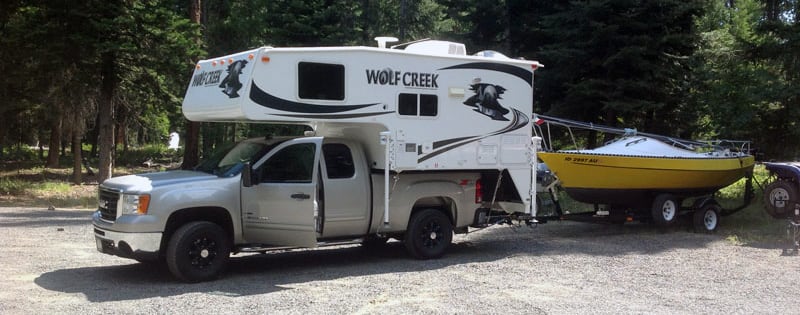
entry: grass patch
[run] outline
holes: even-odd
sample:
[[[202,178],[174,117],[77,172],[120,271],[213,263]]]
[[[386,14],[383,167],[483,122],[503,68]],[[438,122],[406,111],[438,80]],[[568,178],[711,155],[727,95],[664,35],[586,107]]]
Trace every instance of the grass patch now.
[[[20,167],[16,168],[6,163],[0,171],[0,206],[11,206],[53,208],[81,208],[92,209],[96,207],[97,186],[96,178],[86,173],[82,174],[83,181],[80,185],[71,183],[72,168],[46,168],[39,166]],[[114,176],[163,170],[162,168],[130,167],[119,167],[114,169]]]

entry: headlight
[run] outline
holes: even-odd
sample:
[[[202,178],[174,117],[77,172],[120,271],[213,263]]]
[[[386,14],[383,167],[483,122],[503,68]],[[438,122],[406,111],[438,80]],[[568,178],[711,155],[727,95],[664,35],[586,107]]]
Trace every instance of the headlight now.
[[[145,194],[141,195],[123,195],[122,214],[134,214],[136,215],[147,214],[150,199],[150,195]]]

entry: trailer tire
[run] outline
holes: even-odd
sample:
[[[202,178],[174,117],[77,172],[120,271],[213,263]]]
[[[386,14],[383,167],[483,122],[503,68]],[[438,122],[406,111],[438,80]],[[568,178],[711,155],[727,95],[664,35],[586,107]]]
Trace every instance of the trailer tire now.
[[[771,183],[765,188],[764,195],[765,211],[774,218],[779,219],[783,219],[789,217],[793,209],[794,203],[798,201],[798,192],[797,187],[794,183],[784,180],[779,179]]]
[[[229,259],[231,248],[230,242],[225,232],[219,225],[205,221],[194,221],[186,224],[177,229],[170,239],[166,250],[166,261],[170,271],[176,278],[186,282],[198,282],[210,280],[219,276]]]
[[[405,246],[409,254],[415,258],[420,259],[434,259],[442,256],[450,245],[453,235],[453,227],[449,218],[439,210],[433,209],[424,209],[413,214],[409,223],[404,240]]]
[[[676,198],[676,197],[670,194],[660,194],[653,200],[651,211],[651,215],[654,223],[659,226],[669,226],[676,222],[679,213],[680,203]]]
[[[695,233],[714,233],[717,229],[719,225],[721,207],[714,203],[708,203],[700,208],[695,210],[693,214],[693,225]]]

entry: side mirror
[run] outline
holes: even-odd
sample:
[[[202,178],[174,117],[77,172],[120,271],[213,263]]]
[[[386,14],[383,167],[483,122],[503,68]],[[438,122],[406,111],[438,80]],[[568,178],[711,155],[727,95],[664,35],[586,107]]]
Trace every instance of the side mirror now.
[[[252,167],[249,163],[244,163],[241,175],[242,185],[245,187],[252,187],[253,184]]]

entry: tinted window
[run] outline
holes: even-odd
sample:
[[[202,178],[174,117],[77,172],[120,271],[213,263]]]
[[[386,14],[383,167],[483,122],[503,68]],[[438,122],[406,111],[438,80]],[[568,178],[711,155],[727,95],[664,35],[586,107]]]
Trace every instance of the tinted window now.
[[[344,100],[345,96],[344,87],[345,78],[344,65],[306,62],[300,62],[298,65],[298,77],[299,97],[306,99],[333,100]]]
[[[352,155],[349,147],[343,144],[323,144],[323,151],[326,167],[327,174],[329,179],[351,178],[354,176],[355,172]]]
[[[313,175],[313,164],[315,152],[315,144],[311,143],[302,143],[289,146],[282,149],[268,159],[260,169],[260,173],[262,182],[281,182],[304,183],[310,183]]]
[[[417,94],[411,94],[401,93],[398,97],[398,111],[400,115],[410,115],[417,116]]]
[[[438,99],[436,95],[424,94],[415,94],[401,93],[398,97],[398,112],[400,115],[417,116],[436,116],[438,113]]]
[[[438,100],[436,95],[420,94],[420,116],[437,116],[437,106]]]

